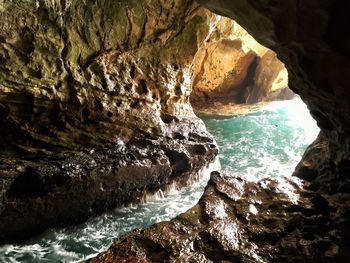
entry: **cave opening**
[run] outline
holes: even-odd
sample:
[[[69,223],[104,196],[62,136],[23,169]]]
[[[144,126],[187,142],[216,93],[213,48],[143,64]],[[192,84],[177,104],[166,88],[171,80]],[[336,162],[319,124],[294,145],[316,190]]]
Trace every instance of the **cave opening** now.
[[[303,155],[305,150],[316,138],[319,132],[319,128],[301,99],[288,88],[288,71],[273,51],[261,45],[235,21],[226,17],[216,16],[216,23],[204,46],[199,49],[195,56],[193,63],[193,77],[190,101],[195,112],[204,122],[208,130],[215,138],[220,150],[219,156],[222,169],[254,181],[267,177],[276,178],[280,176],[290,176]]]
[[[195,54],[192,64],[192,92],[187,94],[196,113],[204,122],[208,130],[215,138],[220,150],[219,156],[222,168],[250,180],[257,180],[265,177],[281,175],[291,175],[305,148],[316,136],[318,131],[305,106],[287,87],[288,83],[287,71],[273,52],[260,45],[233,20],[215,15],[211,30],[207,36],[206,43]],[[107,249],[114,240],[136,228],[143,228],[158,222],[172,218],[192,207],[200,199],[208,179],[208,175],[179,191],[170,191],[165,197],[162,191],[158,191],[157,196],[148,199],[147,203],[125,207],[91,219],[84,224],[59,230],[51,229],[40,235],[19,245],[11,245],[0,248],[1,259],[5,260],[10,259],[32,261],[37,259],[56,260],[63,257],[65,261],[79,260],[83,257],[95,255],[102,249]],[[148,96],[148,88],[145,79],[140,78],[134,89],[139,96]],[[172,125],[178,117],[168,114],[161,114],[161,121],[167,125]],[[127,72],[132,80],[137,79],[138,70],[133,63]],[[184,89],[182,83],[174,85],[174,95],[181,97]],[[84,108],[82,114],[85,121],[92,114],[88,108]],[[184,140],[186,136],[176,133],[173,139]],[[171,67],[174,72],[181,70],[179,64],[173,64]],[[139,101],[130,102],[130,109],[137,108]],[[215,162],[208,170],[219,170]],[[127,92],[131,92],[133,84],[129,84]],[[113,113],[108,111],[107,116],[112,117]]]
[[[293,86],[308,104],[322,131],[317,139],[309,148],[296,169],[294,179],[290,176],[306,148],[316,137],[319,131],[302,101],[286,88],[288,81],[287,71],[273,52],[260,46],[233,21],[216,15],[188,0],[183,6],[177,1],[104,1],[98,4],[93,1],[29,2],[12,0],[1,4],[0,61],[0,123],[2,130],[1,168],[0,240],[21,239],[46,230],[40,235],[22,242],[0,246],[0,262],[74,261],[97,254],[123,235],[128,234],[107,252],[99,255],[96,260],[153,261],[172,260],[200,262],[225,260],[257,262],[281,261],[311,262],[326,257],[326,262],[338,262],[339,254],[349,251],[341,238],[349,233],[348,221],[349,179],[342,180],[349,172],[347,112],[340,112],[348,102],[340,82],[333,85],[329,79],[317,77],[329,70],[336,80],[341,71],[333,73],[333,63],[346,64],[336,56],[328,60],[334,48],[344,52],[344,46],[328,45],[319,40],[323,25],[309,35],[303,31],[314,17],[329,13],[328,9],[313,13],[315,4],[298,3],[295,9],[303,9],[295,19],[306,19],[302,22],[280,23],[295,17],[286,15],[293,3],[289,0],[285,10],[282,3],[261,3],[245,1],[249,8],[241,8],[242,16],[237,15],[254,33],[265,32],[260,40],[273,48],[292,70]],[[203,1],[217,13],[231,14],[229,9],[241,5],[236,1]],[[222,168],[205,166],[218,154],[213,135],[219,147]],[[144,198],[145,203],[109,210]],[[203,167],[212,172],[208,184],[206,175],[201,174]],[[174,190],[187,182],[194,183],[180,192]],[[339,40],[327,31],[327,41]],[[85,220],[83,224],[57,229],[50,228],[77,224]],[[290,177],[279,182],[272,179],[280,176]],[[330,19],[330,28],[339,22]],[[335,96],[344,97],[332,103]],[[334,8],[331,15],[340,11]]]

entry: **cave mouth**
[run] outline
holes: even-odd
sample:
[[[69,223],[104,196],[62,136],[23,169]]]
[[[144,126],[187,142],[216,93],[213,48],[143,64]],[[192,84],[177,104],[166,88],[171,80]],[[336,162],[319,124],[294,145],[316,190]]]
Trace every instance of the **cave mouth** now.
[[[208,130],[215,138],[220,150],[219,156],[222,169],[238,175],[248,180],[254,181],[264,178],[275,178],[279,176],[290,176],[301,158],[307,146],[313,142],[319,133],[319,129],[302,100],[288,88],[288,72],[284,65],[273,51],[261,45],[243,28],[235,21],[226,17],[216,16],[217,22],[209,41],[199,49],[194,58],[193,65],[193,77],[190,101],[195,112],[204,122]]]
[[[23,245],[8,245],[0,248],[0,261],[7,261],[9,255],[20,261],[33,261],[44,258],[53,260],[64,257],[68,261],[81,259],[82,255],[92,255],[98,253],[101,248],[107,248],[111,242],[118,236],[128,232],[136,227],[144,227],[161,220],[165,220],[176,215],[169,213],[167,200],[165,198],[165,204],[162,208],[158,202],[150,202],[145,206],[123,208],[90,220],[82,225],[59,230],[49,230],[41,236],[28,241]],[[246,69],[247,77],[254,77],[256,71],[259,67],[259,62],[263,61],[263,56],[258,58],[256,54],[248,52],[242,60],[238,59],[237,62],[240,68],[229,68],[229,77],[220,88],[214,101],[207,92],[199,96],[197,105],[206,105],[201,99],[211,98],[208,102],[214,109],[218,106],[215,100],[218,96],[221,105],[230,104],[232,98],[235,98],[235,102],[240,107],[247,103],[252,104],[263,98],[268,100],[275,99],[280,90],[272,83],[271,93],[267,94],[265,89],[261,94],[255,82],[251,82],[248,78],[240,78],[240,71]],[[283,113],[278,116],[279,107],[265,108],[260,111],[242,116],[238,116],[226,118],[203,118],[210,132],[216,137],[216,130],[212,128],[217,120],[222,121],[225,128],[225,121],[239,120],[247,129],[247,118],[252,118],[258,120],[257,124],[265,124],[263,128],[268,128],[271,134],[280,135],[274,131],[279,127],[286,127],[279,121]],[[233,153],[237,147],[247,148],[250,143],[245,137],[252,131],[248,129],[239,141],[241,145],[230,145],[217,137],[218,144],[230,146]],[[184,194],[172,200],[173,206],[177,203],[181,204],[181,209],[184,209],[184,200],[189,197],[196,185],[184,190]],[[247,151],[244,158],[238,155],[238,160],[229,160],[234,163],[242,162],[254,154],[263,156],[261,162],[269,163],[273,159],[265,156],[260,152],[256,153]],[[235,50],[243,47],[243,43],[238,40],[229,39],[228,41],[219,41],[225,49],[229,45],[233,44]],[[164,210],[165,218],[153,214],[152,205],[158,209]],[[137,90],[142,96],[147,93],[143,80]],[[261,132],[260,126],[255,126],[256,131],[267,141],[271,141]],[[88,109],[82,111],[84,119],[88,119],[91,113]],[[236,132],[228,128],[238,127],[229,123],[227,129],[231,134]],[[199,76],[193,81],[199,84],[205,77]],[[232,153],[225,155],[222,147],[221,155],[226,158],[233,157]],[[257,172],[247,166],[247,174],[252,174]],[[202,187],[194,194],[199,198],[203,191]],[[175,88],[175,94],[180,97],[182,90]],[[224,169],[232,169],[224,160]],[[261,113],[270,115],[271,120],[261,115]],[[232,137],[222,134],[223,137],[233,141]],[[231,90],[232,86],[239,87],[239,91]],[[130,72],[130,77],[134,77],[135,69]],[[246,86],[250,89],[246,92],[241,88]],[[174,64],[174,71],[179,70],[178,66]],[[285,122],[292,121],[287,116]],[[265,148],[274,149],[269,144]],[[291,111],[297,109],[300,105],[296,108],[290,107]],[[192,104],[197,104],[191,97]],[[299,129],[294,127],[297,135]],[[226,129],[219,126],[220,131]],[[145,212],[149,213],[149,217],[145,216]],[[193,204],[193,200],[188,200],[189,203]],[[261,175],[266,174],[262,169]],[[286,176],[292,172],[285,172]],[[304,111],[299,114],[303,117]],[[271,56],[266,62],[270,62]],[[199,72],[203,72],[201,66]],[[277,84],[283,83],[277,80]],[[291,153],[294,149],[288,149]],[[276,78],[281,77],[278,73]],[[279,142],[284,141],[278,138]],[[206,110],[206,106],[201,109]],[[289,126],[293,126],[293,121]],[[281,145],[282,149],[286,145]],[[117,231],[122,228],[122,232]]]

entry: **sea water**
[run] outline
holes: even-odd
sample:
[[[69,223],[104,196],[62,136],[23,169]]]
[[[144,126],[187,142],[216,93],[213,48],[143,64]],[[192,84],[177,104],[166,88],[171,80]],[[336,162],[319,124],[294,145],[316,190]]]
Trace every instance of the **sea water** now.
[[[240,116],[226,117],[206,117],[202,116],[208,130],[215,138],[220,150],[219,156],[222,169],[235,173],[247,179],[255,181],[267,177],[289,176],[293,173],[295,167],[300,160],[307,146],[311,144],[317,137],[319,130],[314,119],[311,117],[307,108],[300,98],[286,101],[277,101],[267,105],[257,112]]]
[[[306,107],[300,99],[295,99],[288,101],[274,102],[265,107],[261,111],[241,116],[224,117],[202,117],[209,131],[214,135],[220,150],[219,159],[223,170],[227,170],[250,180],[257,180],[266,177],[290,176],[306,148],[316,137],[319,131],[314,120],[310,116]],[[146,227],[157,222],[170,219],[192,207],[200,199],[209,176],[204,173],[200,180],[194,184],[179,191],[172,191],[163,198],[156,198],[146,203],[120,208],[91,219],[83,224],[62,229],[51,229],[38,236],[20,244],[8,244],[0,247],[0,262],[76,262],[95,255],[109,247],[115,239],[127,233],[136,228]],[[209,168],[208,171],[218,168]],[[157,194],[162,197],[162,192]]]

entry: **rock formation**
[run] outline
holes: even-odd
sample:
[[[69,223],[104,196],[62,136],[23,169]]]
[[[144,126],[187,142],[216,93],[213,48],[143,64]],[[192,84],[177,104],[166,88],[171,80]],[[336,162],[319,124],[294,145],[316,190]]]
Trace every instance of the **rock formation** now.
[[[290,179],[266,180],[255,183],[246,181],[236,175],[213,173],[211,180],[200,202],[193,208],[169,222],[164,222],[143,230],[138,230],[119,240],[109,251],[99,255],[91,262],[127,262],[131,259],[135,262],[342,262],[349,262],[350,256],[350,158],[349,154],[350,122],[350,96],[346,96],[346,90],[350,83],[350,50],[348,29],[350,5],[349,1],[261,1],[199,0],[200,3],[217,13],[233,18],[243,26],[261,43],[275,51],[288,70],[290,88],[301,96],[321,129],[318,138],[307,150],[293,175]]]
[[[62,226],[81,221],[96,213],[100,213],[111,207],[139,200],[147,192],[153,192],[173,181],[183,184],[192,176],[214,159],[217,149],[210,134],[206,132],[204,125],[193,113],[189,100],[191,77],[190,69],[194,56],[209,32],[211,14],[191,1],[76,1],[1,1],[0,6],[0,221],[0,241],[25,237],[51,226]]]
[[[139,200],[147,192],[153,192],[175,180],[181,185],[191,176],[207,165],[217,155],[217,149],[211,135],[207,133],[203,124],[193,113],[189,100],[193,77],[191,69],[201,47],[223,45],[241,56],[242,73],[236,82],[242,82],[249,66],[256,56],[248,52],[252,39],[242,46],[238,41],[220,39],[232,34],[232,21],[217,16],[191,1],[123,1],[113,2],[106,0],[97,2],[91,1],[0,1],[0,145],[0,176],[1,180],[0,203],[0,240],[23,238],[51,226],[62,226],[81,221],[96,213],[100,213],[111,207]],[[237,25],[235,29],[241,39],[250,38]]]
[[[284,64],[279,61],[275,53],[270,50],[267,50],[258,61],[254,74],[252,83],[243,89],[243,102],[248,104],[252,104],[257,102],[266,101],[271,101],[281,99],[290,99],[294,97],[293,93],[288,87],[288,73],[284,66]]]
[[[346,262],[350,255],[346,247],[342,243],[349,233],[343,220],[347,215],[344,209],[349,206],[349,200],[344,204],[330,202],[318,193],[305,189],[298,178],[281,178],[277,180],[265,179],[258,182],[249,182],[231,173],[220,174],[214,171],[202,197],[197,205],[170,221],[157,224],[147,229],[137,230],[122,238],[107,251],[88,261],[91,263],[110,262],[257,262],[261,263],[282,262]]]
[[[221,16],[216,22],[216,26],[209,36],[204,46],[199,49],[193,62],[193,80],[191,97],[190,98],[192,106],[199,112],[212,112],[220,108],[225,109],[224,105],[248,104],[252,104],[264,101],[269,101],[279,99],[289,99],[295,96],[288,88],[288,73],[283,64],[279,60],[274,52],[264,47],[257,42],[241,27],[233,20]]]
[[[201,47],[222,47],[232,53],[239,52],[226,43],[245,49],[238,41],[216,39],[212,34],[213,16],[190,0],[156,1],[69,0],[11,1],[0,0],[0,223],[0,241],[22,238],[51,226],[59,226],[81,221],[110,207],[138,200],[147,192],[153,192],[172,181],[182,184],[214,158],[217,152],[216,146],[200,120],[196,118],[189,103],[192,61]],[[164,222],[144,230],[138,230],[123,238],[107,252],[101,254],[92,262],[162,262],[167,261],[220,262],[348,262],[350,247],[350,156],[350,98],[346,92],[350,79],[350,50],[348,29],[350,3],[345,1],[262,1],[198,0],[216,13],[235,19],[261,43],[274,51],[287,68],[290,88],[304,100],[321,129],[318,139],[309,147],[291,179],[265,180],[256,183],[225,173],[214,173],[199,204],[170,222]],[[256,64],[255,79],[257,85],[266,85],[274,90],[279,88],[278,77],[276,81],[267,81],[259,75],[264,69]],[[253,84],[243,97],[249,103],[261,95]],[[225,83],[242,83],[240,78],[221,78]],[[273,65],[272,57],[261,57],[262,64]],[[240,65],[248,69],[249,59],[245,58]],[[264,72],[274,77],[276,72]]]

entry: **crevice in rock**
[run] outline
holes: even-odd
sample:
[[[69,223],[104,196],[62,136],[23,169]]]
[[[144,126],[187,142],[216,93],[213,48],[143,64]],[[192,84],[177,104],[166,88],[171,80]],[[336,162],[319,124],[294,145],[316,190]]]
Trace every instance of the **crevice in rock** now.
[[[146,81],[142,79],[141,79],[138,84],[136,88],[136,92],[141,95],[143,95],[148,94],[148,90]]]

